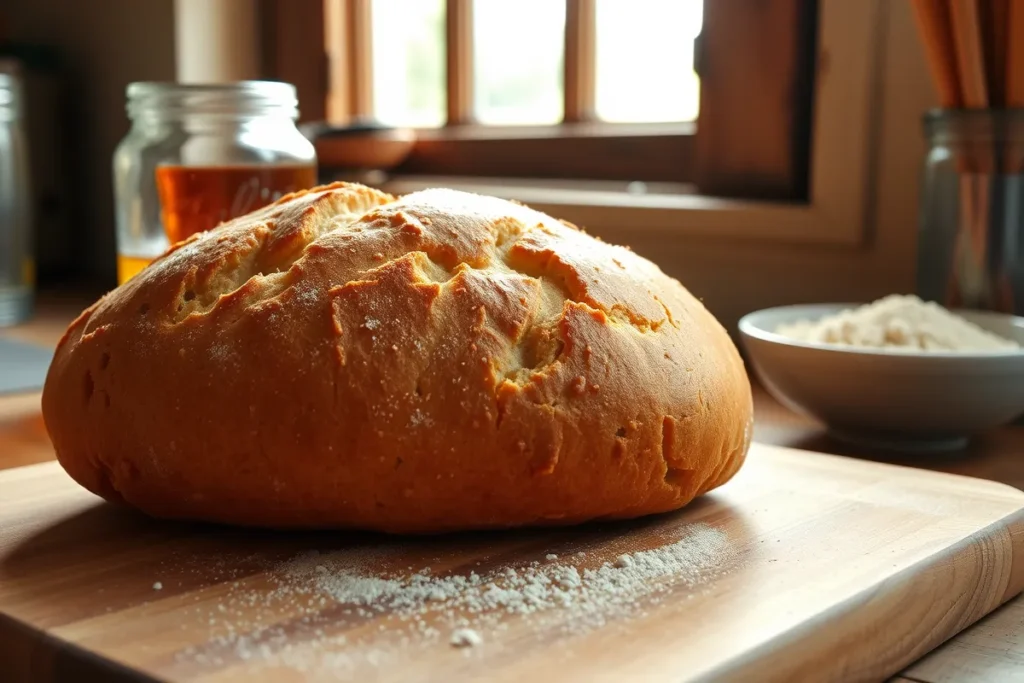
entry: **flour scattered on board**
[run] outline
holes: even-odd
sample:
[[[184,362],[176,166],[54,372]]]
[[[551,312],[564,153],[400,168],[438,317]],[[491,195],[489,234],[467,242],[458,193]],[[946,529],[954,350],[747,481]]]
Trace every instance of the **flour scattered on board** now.
[[[483,642],[483,638],[475,630],[467,628],[459,628],[453,632],[450,640],[450,644],[456,647],[473,647],[479,645]]]
[[[502,634],[514,623],[517,634],[529,630],[544,638],[577,636],[605,626],[620,626],[648,613],[671,594],[671,606],[701,593],[713,578],[728,570],[735,556],[724,532],[699,523],[658,531],[662,546],[625,553],[614,553],[625,537],[608,537],[584,551],[545,554],[545,561],[495,565],[472,553],[457,553],[476,560],[455,565],[441,557],[421,561],[428,566],[408,566],[409,545],[395,543],[370,549],[302,553],[248,580],[217,584],[209,589],[216,592],[213,609],[206,600],[196,607],[201,624],[209,623],[212,636],[209,644],[180,651],[178,661],[222,667],[238,661],[257,667],[274,667],[295,671],[315,681],[367,676],[390,662],[414,659],[416,649],[441,647],[462,650],[468,657],[502,648]],[[600,556],[615,558],[601,563]]]

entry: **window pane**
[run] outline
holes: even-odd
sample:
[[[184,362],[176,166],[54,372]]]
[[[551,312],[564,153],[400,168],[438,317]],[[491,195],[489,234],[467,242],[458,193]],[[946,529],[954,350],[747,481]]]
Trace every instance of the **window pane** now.
[[[445,122],[445,19],[444,0],[372,0],[372,46],[374,111],[377,119],[386,124],[402,126],[439,126]]]
[[[534,124],[555,123],[561,120],[563,109],[562,84],[565,2],[552,0],[473,0],[475,116],[480,122],[494,124]]]
[[[596,0],[596,112],[601,119],[620,122],[687,121],[697,119],[699,83],[693,69],[693,43],[702,26],[702,0]]]

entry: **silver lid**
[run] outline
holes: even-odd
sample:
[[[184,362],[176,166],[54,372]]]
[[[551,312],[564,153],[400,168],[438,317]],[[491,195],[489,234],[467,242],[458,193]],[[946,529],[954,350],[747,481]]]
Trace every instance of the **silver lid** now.
[[[132,117],[142,114],[177,116],[188,114],[237,115],[246,116],[266,114],[281,114],[297,118],[298,104],[296,87],[288,83],[275,81],[241,81],[221,84],[184,84],[169,82],[136,82],[129,84],[126,90],[128,114]]]

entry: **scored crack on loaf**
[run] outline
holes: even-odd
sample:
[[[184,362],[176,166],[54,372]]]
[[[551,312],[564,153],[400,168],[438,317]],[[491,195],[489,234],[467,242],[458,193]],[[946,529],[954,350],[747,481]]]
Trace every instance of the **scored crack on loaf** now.
[[[56,350],[43,395],[44,419],[63,468],[86,489],[157,516],[278,527],[342,527],[416,532],[578,522],[596,518],[623,518],[670,510],[727,481],[743,462],[751,438],[751,392],[741,359],[724,329],[688,291],[646,259],[516,203],[450,190],[428,190],[397,198],[362,186],[340,183],[297,194],[176,245],[142,273],[101,299],[72,323]]]

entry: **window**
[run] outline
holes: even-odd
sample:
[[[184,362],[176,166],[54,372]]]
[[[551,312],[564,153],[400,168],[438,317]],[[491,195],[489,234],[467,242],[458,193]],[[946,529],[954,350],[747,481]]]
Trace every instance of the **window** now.
[[[471,111],[461,113],[470,120],[487,125],[553,124],[590,119],[625,123],[694,121],[697,112],[698,80],[693,69],[693,43],[701,26],[702,0],[592,0],[585,2],[558,0],[477,0],[467,5],[471,18],[465,22],[470,31]],[[445,123],[445,88],[446,6],[444,0],[370,0],[372,109],[377,121],[398,126],[438,127]],[[566,107],[566,92],[575,93],[575,102]],[[566,65],[566,43],[575,62]],[[664,87],[667,76],[676,87]]]
[[[308,52],[307,64],[322,63],[322,51],[328,53],[326,92],[309,87],[301,101],[325,100],[327,118],[336,123],[372,118],[387,124],[418,127],[420,139],[399,174],[469,177],[636,181],[697,184],[702,192],[790,200],[806,199],[816,0],[441,0],[322,0],[309,0],[309,9],[323,21],[324,46],[294,45]],[[282,22],[311,24],[310,18],[295,19],[296,11],[271,10],[275,32],[289,32]],[[704,70],[699,86],[694,66],[695,44]],[[296,6],[286,0],[264,0],[270,4]],[[333,163],[329,153],[320,156],[327,168]]]

